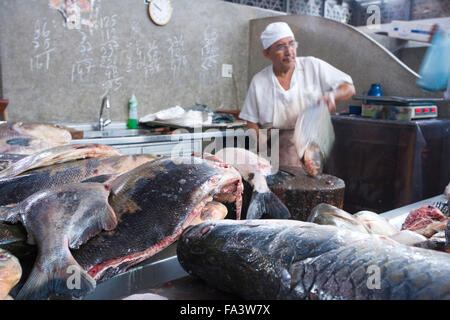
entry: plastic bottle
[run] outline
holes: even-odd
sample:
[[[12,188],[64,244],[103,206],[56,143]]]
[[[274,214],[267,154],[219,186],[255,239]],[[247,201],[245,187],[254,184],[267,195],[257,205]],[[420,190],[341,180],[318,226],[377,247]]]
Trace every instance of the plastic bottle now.
[[[130,129],[137,129],[138,121],[138,111],[137,100],[134,94],[133,94],[129,102],[129,118],[127,124],[127,128]]]

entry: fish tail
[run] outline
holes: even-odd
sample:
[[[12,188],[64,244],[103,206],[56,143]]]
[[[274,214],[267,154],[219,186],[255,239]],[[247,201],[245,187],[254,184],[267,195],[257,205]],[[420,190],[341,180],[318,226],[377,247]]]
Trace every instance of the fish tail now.
[[[291,217],[291,215],[288,209],[281,201],[272,191],[261,193],[255,191],[253,193],[247,213],[246,219],[259,219],[266,215],[272,218],[277,219],[287,219]]]
[[[31,273],[26,282],[17,295],[15,300],[46,300],[53,296],[59,296],[79,298],[92,292],[96,286],[96,281],[91,277],[80,267],[76,261],[72,258],[72,263],[66,265],[59,268],[52,268],[54,272],[46,272],[35,265]]]

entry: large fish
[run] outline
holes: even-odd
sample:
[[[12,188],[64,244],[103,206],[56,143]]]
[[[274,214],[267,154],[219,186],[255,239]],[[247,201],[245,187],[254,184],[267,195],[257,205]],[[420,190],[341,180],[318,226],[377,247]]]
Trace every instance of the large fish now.
[[[0,125],[0,153],[31,154],[53,147],[69,144],[71,140],[71,135],[69,131],[56,124],[38,123],[30,123],[16,122],[14,123],[6,123]]]
[[[241,148],[225,148],[220,150],[213,156],[205,154],[204,158],[213,160],[215,156],[224,162],[236,168],[242,176],[253,188],[253,192],[247,212],[246,219],[272,218],[279,219],[287,219],[291,217],[289,210],[273,192],[269,188],[267,182],[266,177],[272,174],[272,168],[269,161],[248,150]]]
[[[359,221],[351,214],[343,210],[331,205],[324,203],[322,203],[314,207],[307,219],[307,222],[310,222],[322,225],[334,225],[334,226],[352,231],[354,231],[366,233],[370,233],[370,231],[363,223]]]
[[[179,262],[187,272],[204,280],[211,286],[237,295],[245,299],[353,299],[357,300],[386,299],[450,299],[450,274],[448,270],[450,263],[450,255],[436,251],[402,245],[386,239],[382,236],[354,232],[336,227],[291,220],[226,220],[206,222],[186,229],[178,241],[177,254]]]
[[[117,156],[122,154],[119,150],[106,145],[94,144],[78,144],[74,145],[66,145],[52,148],[39,152],[33,154],[23,158],[15,162],[11,165],[0,172],[0,178],[8,178],[16,176],[28,170],[50,165],[67,162],[73,160],[97,157]]]
[[[159,252],[177,240],[182,231],[195,219],[200,216],[202,210],[210,201],[232,201],[236,203],[237,218],[240,219],[243,186],[240,174],[233,168],[220,165],[216,162],[204,160],[200,158],[193,157],[188,159],[170,158],[164,158],[144,164],[118,177],[111,185],[110,203],[117,215],[119,223],[115,229],[109,232],[102,232],[90,240],[78,250],[74,250],[74,257],[89,274],[96,280],[104,280],[119,273]],[[211,215],[206,214],[206,219]]]
[[[0,249],[0,300],[10,300],[11,298],[8,294],[13,287],[18,283],[21,277],[22,273],[21,266],[18,259],[6,250]]]
[[[106,175],[118,175],[131,170],[140,165],[149,161],[153,161],[156,157],[149,155],[129,155],[125,156],[115,156],[99,158],[93,158],[81,160],[76,160],[68,162],[31,170],[21,175],[10,178],[0,178],[0,205],[14,204],[23,200],[35,192],[48,188],[54,187],[70,183],[80,182],[95,176]]]
[[[12,223],[21,222],[24,226],[28,235],[28,243],[38,245],[38,254],[33,269],[26,282],[15,299],[47,299],[53,295],[59,295],[79,297],[92,291],[95,287],[96,283],[78,264],[71,254],[69,247],[73,249],[77,248],[91,237],[103,230],[112,230],[117,224],[116,215],[108,203],[109,190],[104,184],[96,183],[75,183],[54,188],[35,193],[14,207],[0,207],[0,220]]]

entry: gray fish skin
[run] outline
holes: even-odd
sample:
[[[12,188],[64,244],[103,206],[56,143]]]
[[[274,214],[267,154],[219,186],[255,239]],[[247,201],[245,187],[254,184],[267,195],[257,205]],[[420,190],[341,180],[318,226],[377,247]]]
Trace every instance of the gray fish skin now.
[[[3,210],[16,212],[9,215],[14,218],[10,222],[20,221],[25,227],[28,235],[28,243],[38,245],[38,254],[33,269],[26,282],[15,298],[20,300],[27,299],[37,300],[47,299],[52,295],[59,295],[79,297],[94,290],[96,283],[79,265],[73,257],[68,247],[75,249],[102,230],[112,230],[118,223],[114,212],[108,203],[109,190],[103,184],[95,183],[76,183],[42,191],[34,194],[13,208],[0,208],[0,215]],[[73,287],[69,285],[72,274],[76,278]]]
[[[122,154],[119,150],[106,145],[94,144],[76,144],[72,145],[64,145],[44,150],[40,152],[34,153],[15,162],[0,172],[0,178],[8,178],[16,176],[28,170],[79,159],[98,157],[117,156]]]
[[[103,281],[154,255],[176,241],[184,229],[198,217],[201,216],[201,208],[214,199],[219,202],[231,200],[226,197],[218,201],[217,196],[228,195],[234,195],[231,201],[235,201],[237,218],[239,218],[242,204],[242,182],[240,174],[233,168],[222,167],[213,162],[194,157],[188,159],[170,158],[163,158],[142,165],[124,174],[113,181],[110,186],[111,190],[110,203],[116,213],[119,222],[117,227],[109,232],[102,232],[74,252],[74,257],[87,272],[97,281]]]
[[[81,160],[76,160],[64,163],[47,166],[38,169],[30,170],[23,174],[16,177],[0,179],[0,205],[15,204],[25,199],[29,196],[38,191],[70,183],[80,182],[93,177],[104,175],[119,175],[149,161],[153,161],[157,157],[150,155],[129,155],[127,156],[115,156],[99,158],[93,158]]]
[[[345,299],[358,300],[387,299],[450,299],[450,254],[402,245],[391,241],[387,241],[381,236],[343,230],[333,226],[324,226],[306,222],[287,220],[223,220],[204,223],[187,228],[178,241],[177,254],[179,262],[187,272],[205,281],[211,286],[227,292],[233,293],[245,299]],[[376,270],[380,279],[376,279]]]

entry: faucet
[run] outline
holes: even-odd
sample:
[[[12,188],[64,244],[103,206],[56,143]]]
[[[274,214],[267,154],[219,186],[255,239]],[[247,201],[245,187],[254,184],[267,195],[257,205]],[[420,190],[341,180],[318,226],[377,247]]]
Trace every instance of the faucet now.
[[[110,115],[109,112],[110,108],[110,104],[108,96],[105,96],[102,101],[99,118],[99,130],[102,130],[111,123],[111,120],[109,119]],[[108,117],[107,117],[106,121],[103,117],[103,113],[105,108],[106,108]]]

